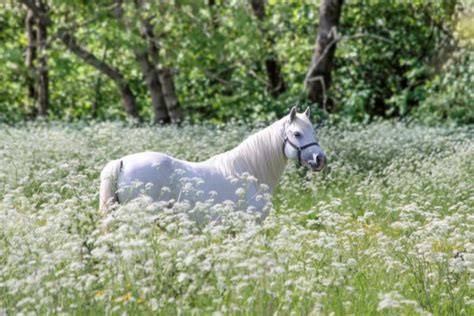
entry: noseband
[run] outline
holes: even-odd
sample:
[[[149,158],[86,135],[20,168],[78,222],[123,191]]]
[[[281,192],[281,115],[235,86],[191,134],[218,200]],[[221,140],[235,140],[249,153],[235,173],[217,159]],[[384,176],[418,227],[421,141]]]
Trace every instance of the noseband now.
[[[305,149],[312,146],[318,146],[320,145],[316,142],[310,143],[300,147],[301,146],[298,146],[289,140],[290,139],[286,136],[283,143],[283,152],[285,155],[285,147],[286,143],[290,144],[293,148],[297,150],[298,161],[300,165],[302,165],[301,158],[301,151]]]

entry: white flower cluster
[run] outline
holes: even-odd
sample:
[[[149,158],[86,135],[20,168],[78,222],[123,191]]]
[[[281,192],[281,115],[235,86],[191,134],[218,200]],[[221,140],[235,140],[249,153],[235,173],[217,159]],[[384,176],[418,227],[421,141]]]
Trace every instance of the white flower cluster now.
[[[147,150],[160,151],[186,160],[201,160],[237,145],[254,127],[243,124],[234,124],[213,128],[201,126],[163,127],[133,127],[112,123],[26,123],[19,127],[0,127],[0,314],[172,314],[277,314],[281,315],[322,314],[451,314],[474,315],[474,142],[471,130],[460,128],[428,128],[379,123],[366,126],[342,125],[320,130],[318,137],[328,157],[328,168],[322,173],[312,173],[290,163],[274,195],[271,214],[261,223],[239,203],[212,204],[213,192],[208,202],[191,205],[184,200],[173,205],[139,198],[102,217],[98,211],[98,174],[107,161],[129,153]],[[194,190],[199,179],[184,184],[185,190]],[[246,195],[244,187],[235,194]]]

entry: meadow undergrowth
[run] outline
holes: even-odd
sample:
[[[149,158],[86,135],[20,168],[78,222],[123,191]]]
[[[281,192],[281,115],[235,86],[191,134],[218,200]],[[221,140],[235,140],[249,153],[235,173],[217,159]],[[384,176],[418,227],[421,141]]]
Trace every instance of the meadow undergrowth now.
[[[98,174],[106,162],[129,153],[150,150],[163,152],[187,160],[202,160],[237,145],[256,128],[243,124],[234,124],[218,127],[195,126],[173,127],[131,127],[116,123],[27,123],[18,127],[0,126],[0,315],[22,314],[185,314],[318,315],[322,314],[389,315],[473,315],[474,311],[474,144],[472,128],[432,128],[384,123],[327,127],[318,131],[318,138],[328,157],[328,167],[323,173],[309,173],[290,162],[273,198],[273,209],[263,224],[256,224],[251,215],[235,211],[235,205],[225,205],[221,211],[228,215],[221,222],[197,225],[187,215],[191,207],[181,202],[170,208],[141,199],[120,207],[113,214],[103,217],[98,212]]]

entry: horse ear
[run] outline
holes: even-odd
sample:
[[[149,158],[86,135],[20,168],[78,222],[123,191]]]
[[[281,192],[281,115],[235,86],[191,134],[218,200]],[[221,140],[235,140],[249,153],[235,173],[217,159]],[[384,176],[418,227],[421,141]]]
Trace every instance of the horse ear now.
[[[290,111],[289,118],[290,116],[290,122],[291,122],[295,119],[297,111],[297,107],[295,106],[293,106]]]
[[[309,118],[310,118],[310,107],[308,106],[304,112],[305,115]]]

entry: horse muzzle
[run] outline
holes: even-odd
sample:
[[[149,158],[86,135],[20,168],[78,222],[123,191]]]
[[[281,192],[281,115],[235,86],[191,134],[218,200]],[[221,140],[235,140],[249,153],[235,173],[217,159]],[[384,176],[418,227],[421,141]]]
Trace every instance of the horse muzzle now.
[[[313,160],[309,160],[307,163],[309,167],[310,167],[312,171],[316,171],[318,172],[322,170],[325,167],[326,163],[326,156],[323,154],[321,153],[315,156]]]

